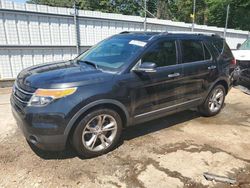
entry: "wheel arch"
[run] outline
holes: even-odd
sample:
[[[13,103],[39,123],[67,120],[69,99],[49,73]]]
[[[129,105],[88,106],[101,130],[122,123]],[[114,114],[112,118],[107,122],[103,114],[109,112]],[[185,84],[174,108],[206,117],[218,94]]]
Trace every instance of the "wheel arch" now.
[[[224,80],[220,80],[217,82],[216,83],[214,86],[218,85],[222,85],[225,89],[226,93],[227,94],[229,90],[229,86],[227,82]]]
[[[217,80],[212,84],[211,85],[207,91],[202,101],[203,104],[207,98],[209,94],[215,86],[220,85],[221,85],[225,88],[226,94],[227,96],[227,92],[228,94],[230,88],[229,85],[228,81],[226,79],[222,78],[221,78]]]
[[[225,88],[226,94],[228,93],[230,88],[229,89],[229,84],[227,80],[225,79],[220,79],[215,82],[214,83],[209,89],[208,95],[210,93],[215,86],[220,85],[221,85]]]
[[[101,100],[95,101],[85,106],[78,111],[69,122],[65,129],[64,134],[65,135],[68,137],[71,135],[75,128],[77,124],[82,118],[83,117],[91,111],[98,108],[107,108],[115,110],[119,114],[121,118],[123,123],[123,126],[124,128],[129,121],[129,114],[125,106],[120,102],[116,100],[108,99],[103,99]]]

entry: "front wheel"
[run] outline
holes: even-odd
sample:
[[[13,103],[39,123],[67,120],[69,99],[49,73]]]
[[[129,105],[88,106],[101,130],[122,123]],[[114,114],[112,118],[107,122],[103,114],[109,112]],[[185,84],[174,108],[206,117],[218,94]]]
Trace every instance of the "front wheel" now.
[[[91,112],[84,117],[77,126],[74,132],[73,137],[73,145],[79,155],[89,158],[90,157],[94,157],[108,152],[114,148],[118,141],[120,137],[122,128],[122,122],[120,117],[118,113],[110,109],[99,109]]]
[[[216,85],[209,94],[206,100],[199,108],[200,113],[208,117],[217,115],[221,110],[223,108],[226,92],[225,93],[225,88],[221,85]]]

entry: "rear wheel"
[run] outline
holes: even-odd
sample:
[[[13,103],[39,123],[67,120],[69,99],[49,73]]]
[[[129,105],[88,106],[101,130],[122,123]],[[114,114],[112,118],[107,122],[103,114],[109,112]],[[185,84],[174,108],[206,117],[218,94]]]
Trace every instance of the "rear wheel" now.
[[[200,113],[208,117],[216,115],[220,112],[223,107],[226,93],[225,90],[225,88],[221,85],[216,85],[209,94],[206,100],[199,108]]]
[[[76,150],[81,156],[86,157],[92,157],[100,155],[108,152],[113,149],[119,140],[122,128],[122,122],[120,117],[118,113],[110,109],[99,109],[94,111],[93,111],[86,115],[80,122],[77,126],[74,132],[73,137],[73,145]]]

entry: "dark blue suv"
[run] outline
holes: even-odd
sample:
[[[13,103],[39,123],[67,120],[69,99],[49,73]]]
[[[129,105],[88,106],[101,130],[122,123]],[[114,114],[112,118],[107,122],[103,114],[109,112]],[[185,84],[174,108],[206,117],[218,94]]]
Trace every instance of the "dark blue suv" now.
[[[224,39],[212,34],[190,33],[124,32],[106,39],[94,46],[71,61],[46,64],[31,67],[24,70],[19,74],[13,87],[13,92],[11,98],[12,110],[18,125],[23,132],[28,142],[44,150],[63,150],[69,141],[80,155],[87,157],[93,157],[110,151],[117,143],[124,127],[148,121],[175,112],[195,107],[205,116],[213,116],[219,113],[223,106],[224,100],[233,82],[233,73],[235,66],[235,61],[231,52]]]

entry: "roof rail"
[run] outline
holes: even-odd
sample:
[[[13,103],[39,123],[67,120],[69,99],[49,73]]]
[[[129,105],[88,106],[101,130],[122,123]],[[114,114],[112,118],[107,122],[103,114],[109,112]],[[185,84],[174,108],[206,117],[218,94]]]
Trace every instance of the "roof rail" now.
[[[167,31],[163,32],[162,32],[158,35],[165,35],[170,33]]]
[[[199,35],[212,36],[216,36],[221,37],[217,34],[213,33],[199,32],[188,32],[190,31],[185,32],[185,31],[180,32],[176,31],[178,32],[173,31],[168,33],[171,34],[190,34]]]
[[[118,34],[126,34],[131,32],[128,31],[123,31]]]
[[[138,34],[153,35],[160,35],[175,34],[188,34],[197,35],[210,36],[215,37],[219,37],[221,36],[215,33],[198,32],[184,31],[172,31],[168,32],[168,31],[161,32],[157,32],[141,31],[124,31],[118,34]]]
[[[162,33],[160,32],[155,32],[151,31],[153,32],[149,31],[124,31],[118,34],[137,34],[152,35],[157,35]]]

